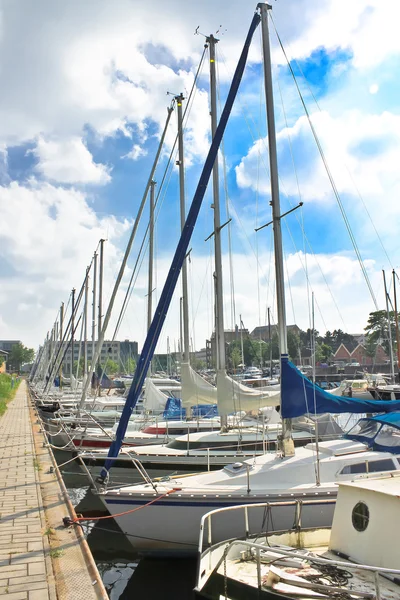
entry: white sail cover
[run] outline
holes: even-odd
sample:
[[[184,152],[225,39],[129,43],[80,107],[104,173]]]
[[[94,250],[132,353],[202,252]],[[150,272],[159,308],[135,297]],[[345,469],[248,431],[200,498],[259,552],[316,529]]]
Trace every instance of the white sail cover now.
[[[256,390],[248,387],[242,384],[228,376],[225,371],[217,371],[217,378],[218,400],[218,411],[221,416],[225,416],[233,412],[257,410],[263,407],[270,406],[276,406],[280,405],[280,391],[276,391]]]
[[[163,391],[156,386],[150,377],[147,377],[145,381],[144,390],[144,402],[143,402],[145,410],[152,411],[163,411],[165,407],[168,397]]]
[[[217,388],[207,381],[192,369],[188,363],[181,363],[182,406],[186,408],[197,405],[210,404],[217,404]]]

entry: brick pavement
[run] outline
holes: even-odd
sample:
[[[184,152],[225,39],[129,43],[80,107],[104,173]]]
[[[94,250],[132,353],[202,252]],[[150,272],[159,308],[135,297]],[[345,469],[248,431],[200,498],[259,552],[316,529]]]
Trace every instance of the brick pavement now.
[[[14,400],[9,403],[5,413],[0,419],[0,598],[11,600],[52,600],[55,596],[55,591],[53,574],[47,541],[45,516],[43,511],[38,472],[40,468],[35,455],[25,380],[20,385]]]

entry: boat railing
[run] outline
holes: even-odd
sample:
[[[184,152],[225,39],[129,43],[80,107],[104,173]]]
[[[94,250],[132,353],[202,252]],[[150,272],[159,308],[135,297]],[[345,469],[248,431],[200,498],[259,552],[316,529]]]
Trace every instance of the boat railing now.
[[[400,579],[400,570],[323,558],[314,554],[310,555],[299,551],[295,548],[291,550],[286,547],[268,545],[253,541],[268,535],[267,531],[250,533],[250,512],[258,509],[271,510],[286,507],[293,507],[294,511],[292,529],[269,532],[275,536],[290,531],[300,534],[310,528],[302,528],[302,515],[305,507],[311,507],[323,504],[334,505],[337,499],[294,500],[248,504],[220,508],[210,511],[201,517],[198,548],[197,582],[196,589],[200,590],[211,573],[217,569],[223,563],[225,564],[229,553],[234,547],[239,545],[247,550],[246,556],[252,560],[256,561],[257,579],[258,590],[262,587],[261,565],[265,560],[265,552],[275,554],[283,561],[287,558],[304,560],[311,559],[314,564],[329,565],[349,570],[361,570],[373,572],[377,599],[381,598],[379,583],[379,575]],[[212,537],[212,519],[228,512],[242,513],[243,519],[243,536],[213,544]],[[207,547],[203,550],[205,534],[207,533]],[[239,521],[235,514],[235,528]]]
[[[337,568],[341,568],[351,572],[353,570],[357,572],[364,571],[373,573],[374,577],[375,592],[377,600],[381,599],[381,591],[379,577],[380,575],[398,581],[400,577],[400,570],[388,568],[323,558],[315,554],[306,554],[295,549],[292,550],[284,549],[279,546],[268,546],[247,540],[241,540],[237,539],[226,543],[222,556],[216,568],[218,568],[221,563],[226,562],[229,552],[234,546],[238,546],[248,548],[248,557],[256,562],[257,582],[257,588],[261,591],[262,585],[261,563],[265,562],[263,554],[267,551],[269,556],[276,554],[277,559],[282,563],[287,559],[293,562],[293,559],[306,560],[311,560],[314,565],[326,565]],[[319,592],[324,591],[328,591],[329,587],[325,585],[308,584],[307,588],[316,588]],[[357,591],[353,586],[350,593],[358,596]],[[197,586],[199,590],[202,582],[198,577]],[[226,574],[226,567],[224,571]]]

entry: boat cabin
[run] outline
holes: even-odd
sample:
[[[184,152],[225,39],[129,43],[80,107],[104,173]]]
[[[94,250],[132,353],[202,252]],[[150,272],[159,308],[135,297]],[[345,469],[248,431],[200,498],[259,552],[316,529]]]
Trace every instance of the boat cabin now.
[[[348,433],[343,436],[347,439],[360,442],[367,445],[370,449],[385,452],[390,452],[395,454],[400,453],[400,412],[397,411],[386,414],[360,419],[356,425],[350,429]]]
[[[395,542],[399,537],[400,533],[400,475],[392,475],[391,477],[371,478],[349,482],[340,483],[332,527],[329,549],[333,552],[360,564],[365,564],[394,569],[400,569],[400,545]]]

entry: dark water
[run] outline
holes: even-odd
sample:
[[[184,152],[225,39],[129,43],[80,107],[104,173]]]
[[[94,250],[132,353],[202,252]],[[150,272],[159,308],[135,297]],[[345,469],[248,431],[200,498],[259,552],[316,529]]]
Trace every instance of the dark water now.
[[[87,535],[87,540],[102,579],[111,600],[130,600],[134,599],[159,600],[193,600],[192,591],[195,585],[196,559],[158,559],[142,558],[137,555],[113,519],[111,519],[88,523],[84,530]],[[71,463],[62,470],[65,484],[76,512],[91,516],[100,510],[104,510],[102,505],[91,492],[88,480],[75,464]],[[60,463],[64,459],[56,456]]]

